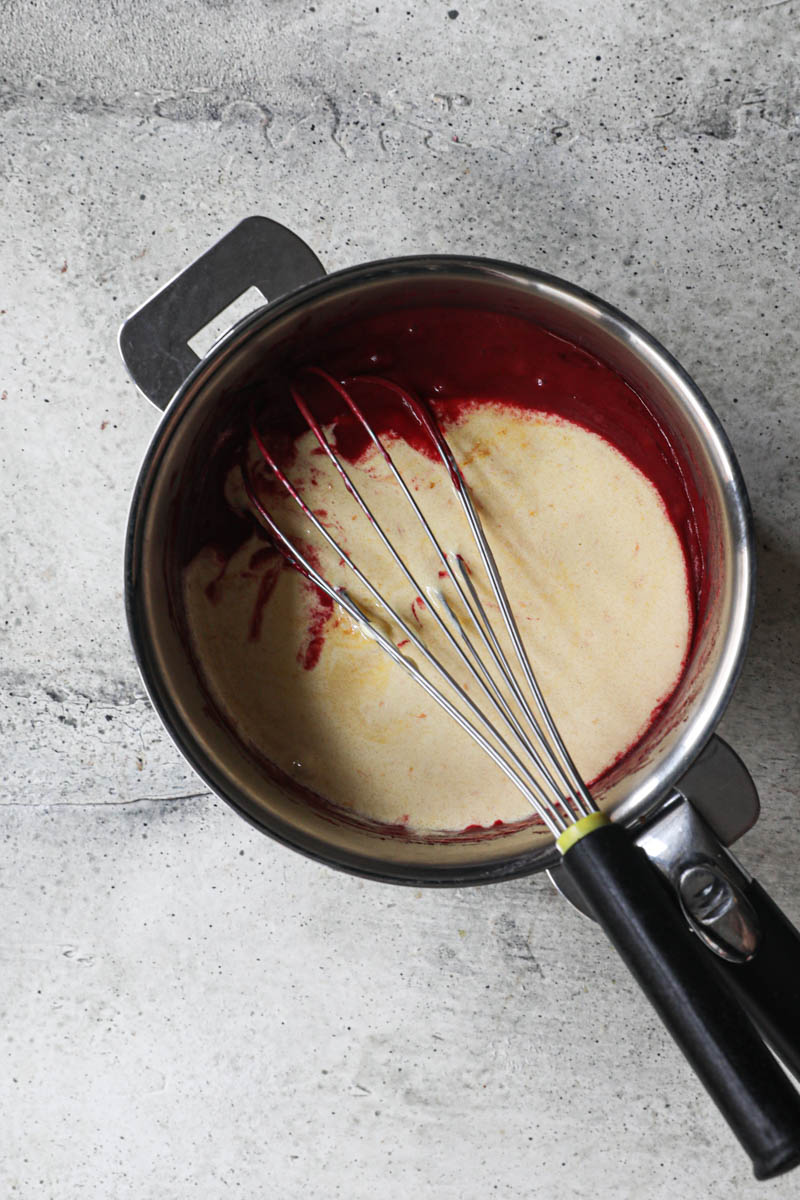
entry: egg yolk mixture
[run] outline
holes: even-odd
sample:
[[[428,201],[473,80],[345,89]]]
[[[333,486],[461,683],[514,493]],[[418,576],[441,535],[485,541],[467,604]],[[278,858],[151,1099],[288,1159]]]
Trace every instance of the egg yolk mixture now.
[[[692,609],[685,551],[659,491],[646,475],[604,436],[554,413],[483,397],[439,418],[473,496],[541,689],[578,768],[587,783],[603,775],[641,736],[680,678],[692,634]],[[211,542],[195,553],[184,572],[185,612],[189,635],[210,696],[242,739],[297,784],[350,814],[412,830],[458,830],[526,820],[532,812],[523,795],[455,722],[344,613],[280,557],[256,520],[233,553]],[[453,588],[379,451],[366,443],[346,468],[420,585],[415,591],[399,571],[309,431],[295,437],[286,473],[331,534],[399,614],[485,710],[488,705],[434,620],[429,589],[439,588],[457,608]],[[502,622],[447,470],[436,456],[388,431],[385,444],[448,555],[462,554],[494,627],[501,631]],[[395,622],[332,552],[292,500],[267,477],[252,441],[247,452],[260,496],[276,520],[333,585],[344,585],[357,604],[429,677],[452,695]],[[250,513],[240,465],[231,465],[220,502],[239,515]],[[336,445],[335,425],[325,429]]]

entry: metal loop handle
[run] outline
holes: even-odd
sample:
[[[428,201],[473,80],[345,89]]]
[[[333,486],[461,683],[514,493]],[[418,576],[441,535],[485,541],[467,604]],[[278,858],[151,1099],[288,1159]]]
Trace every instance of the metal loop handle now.
[[[247,217],[148,300],[123,323],[119,336],[119,348],[128,372],[142,393],[162,411],[200,360],[188,344],[189,340],[253,285],[270,301],[326,274],[317,256],[296,234],[265,216]]]

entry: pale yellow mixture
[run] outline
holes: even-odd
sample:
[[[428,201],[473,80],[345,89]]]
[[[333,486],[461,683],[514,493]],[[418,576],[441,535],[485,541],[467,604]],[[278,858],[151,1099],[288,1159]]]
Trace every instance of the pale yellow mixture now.
[[[645,731],[652,711],[677,683],[691,630],[686,568],[681,546],[659,495],[645,476],[603,439],[563,420],[485,403],[473,408],[446,432],[471,488],[539,681],[563,736],[587,782],[597,777]],[[530,805],[483,752],[425,693],[338,609],[327,617],[308,581],[263,554],[250,566],[264,542],[255,534],[226,565],[212,547],[200,552],[186,571],[186,605],[191,634],[211,691],[240,734],[289,775],[337,805],[377,820],[424,829],[455,830],[530,817]],[[414,596],[309,433],[300,443],[291,478],[354,560],[461,681],[468,678],[426,609]],[[501,626],[447,471],[400,440],[388,441],[393,457],[448,553],[462,553],[495,625]],[[377,517],[394,539],[423,589],[441,587],[451,597],[453,588],[438,577],[441,567],[381,458],[372,450],[350,470]],[[363,609],[382,620],[396,644],[405,637],[329,551],[319,550],[318,563],[332,584],[344,584]],[[323,543],[289,499],[270,497],[269,506],[283,528],[316,548]],[[228,478],[226,501],[242,509],[247,503],[238,468]],[[277,580],[259,621],[256,599],[274,572]],[[324,639],[316,666],[310,641],[318,629]],[[412,645],[402,650],[435,678]]]

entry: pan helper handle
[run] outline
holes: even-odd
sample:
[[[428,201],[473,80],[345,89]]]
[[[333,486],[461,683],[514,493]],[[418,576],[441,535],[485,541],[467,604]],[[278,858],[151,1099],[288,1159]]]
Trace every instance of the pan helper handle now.
[[[686,924],[661,878],[623,829],[598,812],[571,825],[557,840],[564,868],[590,904],[597,919],[752,1160],[756,1179],[769,1179],[800,1164],[800,1097],[760,1036],[752,1022],[718,975],[705,949]]]
[[[120,352],[130,375],[140,391],[162,410],[201,361],[188,344],[191,338],[253,285],[269,302],[325,274],[316,254],[296,235],[278,223],[259,215],[244,219],[202,255],[171,280],[125,321],[119,333]]]

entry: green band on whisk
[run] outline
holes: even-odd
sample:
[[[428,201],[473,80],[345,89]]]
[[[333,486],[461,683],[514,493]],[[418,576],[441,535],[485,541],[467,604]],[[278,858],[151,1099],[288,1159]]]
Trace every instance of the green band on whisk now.
[[[580,819],[565,830],[556,841],[556,845],[563,855],[577,842],[598,828],[611,823],[609,818],[600,812],[594,812]]]

